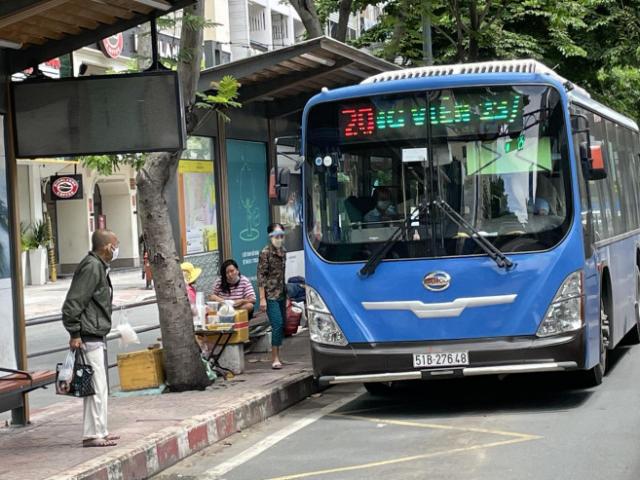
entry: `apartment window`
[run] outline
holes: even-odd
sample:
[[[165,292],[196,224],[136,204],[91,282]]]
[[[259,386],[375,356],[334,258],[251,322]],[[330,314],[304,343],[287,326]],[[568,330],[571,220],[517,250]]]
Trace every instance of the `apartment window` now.
[[[273,16],[272,17],[272,35],[274,42],[283,43],[281,42],[288,38],[287,18],[282,15],[278,14]]]
[[[261,10],[253,12],[250,17],[250,31],[253,32],[263,31],[266,29],[266,25],[265,12],[263,8]]]

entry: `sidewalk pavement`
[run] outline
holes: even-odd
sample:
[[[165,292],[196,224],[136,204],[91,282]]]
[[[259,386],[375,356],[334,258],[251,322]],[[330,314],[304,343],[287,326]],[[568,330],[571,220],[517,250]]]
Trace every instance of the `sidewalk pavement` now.
[[[21,428],[0,428],[0,480],[78,479],[121,480],[146,479],[196,452],[241,430],[258,423],[300,401],[315,392],[310,366],[308,333],[304,332],[285,341],[283,352],[285,367],[281,370],[272,370],[268,354],[246,354],[246,372],[228,381],[218,380],[205,391],[130,397],[110,397],[109,402],[109,420],[110,432],[122,436],[118,446],[107,448],[82,448],[80,439],[82,426],[82,400],[70,398],[54,406],[33,413],[31,425]]]
[[[41,316],[59,314],[67,292],[71,283],[71,276],[42,286],[25,286],[24,293],[25,318],[29,319]],[[145,282],[141,277],[141,269],[116,271],[110,274],[114,290],[113,304],[119,306],[154,299],[155,294],[153,289],[149,290],[145,289]]]

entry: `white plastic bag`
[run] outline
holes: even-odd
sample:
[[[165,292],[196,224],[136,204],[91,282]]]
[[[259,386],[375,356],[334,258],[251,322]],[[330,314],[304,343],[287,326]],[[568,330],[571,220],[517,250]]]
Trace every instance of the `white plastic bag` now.
[[[116,327],[116,331],[120,333],[120,338],[119,345],[123,348],[131,344],[141,344],[137,334],[129,322],[126,312],[124,308],[120,309],[120,314],[118,324]]]
[[[218,312],[218,316],[221,323],[234,323],[236,312],[233,306],[234,301],[230,300],[225,300],[224,304],[219,308]]]
[[[67,354],[64,362],[60,368],[58,372],[58,376],[57,380],[62,381],[69,382],[72,378],[73,374],[73,370],[75,359],[75,353],[73,350],[69,350]]]

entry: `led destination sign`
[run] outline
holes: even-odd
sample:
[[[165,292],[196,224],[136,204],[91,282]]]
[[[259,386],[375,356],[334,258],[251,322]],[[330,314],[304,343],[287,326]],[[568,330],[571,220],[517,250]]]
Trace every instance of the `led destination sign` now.
[[[360,102],[353,104],[342,104],[339,109],[339,124],[341,140],[345,142],[375,141],[397,139],[425,138],[427,120],[431,126],[433,135],[444,134],[447,128],[454,128],[457,135],[494,132],[502,125],[508,124],[510,129],[520,129],[522,124],[523,96],[509,89],[489,96],[486,91],[475,93],[466,93],[454,96],[452,93],[444,92],[436,99],[431,101],[428,106],[425,98],[415,96],[390,99],[373,98],[371,102]]]

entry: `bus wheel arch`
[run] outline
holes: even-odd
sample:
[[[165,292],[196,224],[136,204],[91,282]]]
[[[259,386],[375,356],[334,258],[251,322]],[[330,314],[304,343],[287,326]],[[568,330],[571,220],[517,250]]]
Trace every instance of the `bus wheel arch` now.
[[[611,284],[608,269],[604,267],[601,275],[600,296],[599,335],[598,339],[599,357],[598,363],[588,370],[582,372],[583,376],[583,382],[586,387],[594,387],[601,384],[606,371],[610,335],[609,322],[611,310]]]
[[[607,350],[610,350],[614,348],[614,343],[610,340],[614,337],[612,336],[613,314],[613,296],[611,279],[608,267],[605,264],[601,278],[601,291],[600,295],[601,301],[601,327],[605,335],[605,345]],[[602,314],[603,314],[607,317],[603,318]]]

